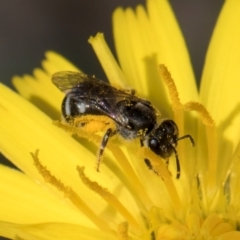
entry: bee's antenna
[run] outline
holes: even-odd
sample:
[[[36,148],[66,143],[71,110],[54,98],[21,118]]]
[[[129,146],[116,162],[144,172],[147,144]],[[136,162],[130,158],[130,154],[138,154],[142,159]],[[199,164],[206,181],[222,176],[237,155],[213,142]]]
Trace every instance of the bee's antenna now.
[[[189,139],[191,142],[193,147],[195,147],[195,142],[191,135],[187,134],[188,135],[185,135],[177,139],[177,141],[187,138],[189,138]]]
[[[177,151],[173,145],[172,148],[174,152],[176,160],[176,164],[177,172],[176,178],[179,179],[181,171],[180,166],[180,164]],[[187,134],[188,135],[185,135],[177,139],[177,141],[187,138],[189,138],[189,139],[191,142],[193,147],[195,146],[195,142],[191,135]]]
[[[172,146],[173,151],[174,151],[176,162],[176,167],[177,171],[176,178],[179,179],[180,177],[181,171],[180,164],[177,151],[175,148],[175,147]]]

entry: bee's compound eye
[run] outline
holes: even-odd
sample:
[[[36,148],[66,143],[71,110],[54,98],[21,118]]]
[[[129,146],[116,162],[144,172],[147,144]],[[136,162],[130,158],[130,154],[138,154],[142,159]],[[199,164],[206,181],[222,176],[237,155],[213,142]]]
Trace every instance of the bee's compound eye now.
[[[149,147],[153,152],[157,152],[156,151],[159,147],[159,143],[157,139],[155,138],[151,138],[149,141]]]

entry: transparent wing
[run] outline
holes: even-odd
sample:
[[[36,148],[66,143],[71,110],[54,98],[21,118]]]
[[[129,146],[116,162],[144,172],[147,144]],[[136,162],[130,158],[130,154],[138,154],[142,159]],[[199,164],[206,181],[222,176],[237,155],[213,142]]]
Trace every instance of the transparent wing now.
[[[61,71],[53,74],[52,79],[53,84],[62,91],[66,93],[68,93],[72,88],[76,87],[82,83],[85,82],[89,82],[102,85],[106,85],[107,84],[102,81],[94,78],[90,76],[83,73],[78,72],[66,71]]]
[[[125,100],[129,100],[129,102],[134,101],[139,101],[144,102],[150,106],[150,102],[140,98],[134,95],[134,91],[126,91],[117,89],[105,82],[96,78],[90,76],[86,74],[78,72],[66,71],[61,71],[53,74],[52,79],[53,84],[62,91],[68,94],[72,89],[77,87],[77,90],[75,90],[75,96],[71,96],[77,100],[80,98],[82,99],[85,98],[90,100],[90,98],[92,102],[98,103],[100,99],[104,100],[109,101],[109,105],[114,106],[119,102]]]

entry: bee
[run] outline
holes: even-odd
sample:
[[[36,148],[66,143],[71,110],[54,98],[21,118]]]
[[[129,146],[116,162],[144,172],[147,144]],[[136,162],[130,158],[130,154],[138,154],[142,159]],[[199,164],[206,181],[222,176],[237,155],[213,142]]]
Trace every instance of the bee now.
[[[179,140],[189,138],[194,147],[194,141],[190,134],[179,137],[179,131],[175,122],[169,119],[165,119],[158,123],[158,112],[152,105],[150,101],[140,98],[135,95],[135,91],[127,90],[120,90],[100,80],[83,73],[67,71],[56,72],[52,77],[52,81],[54,85],[66,94],[62,103],[62,112],[63,116],[67,122],[77,117],[88,115],[105,116],[113,120],[116,127],[115,129],[111,128],[107,129],[102,139],[97,158],[98,165],[97,170],[99,170],[100,160],[106,146],[110,138],[117,134],[121,135],[125,140],[131,140],[139,138],[141,146],[145,146],[151,149],[155,154],[168,161],[169,157],[173,154],[175,155],[177,172],[176,178],[179,178],[181,173],[180,164],[176,148]],[[149,160],[145,158],[145,162],[149,169],[154,170]]]

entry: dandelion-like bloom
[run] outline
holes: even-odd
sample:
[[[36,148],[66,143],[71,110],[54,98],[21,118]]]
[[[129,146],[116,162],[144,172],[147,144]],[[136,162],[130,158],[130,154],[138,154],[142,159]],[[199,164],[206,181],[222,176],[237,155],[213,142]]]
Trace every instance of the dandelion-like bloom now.
[[[240,39],[240,0],[227,0],[220,15],[208,52],[199,93],[197,90],[183,38],[167,1],[163,0],[148,0],[146,11],[142,6],[138,6],[135,12],[130,9],[117,9],[113,15],[114,33],[116,48],[121,68],[116,63],[101,34],[89,39],[101,63],[111,84],[121,87],[130,87],[136,89],[138,95],[151,101],[161,111],[161,118],[173,118],[179,127],[180,136],[191,133],[197,145],[193,149],[188,141],[180,141],[177,149],[181,165],[181,179],[175,179],[176,171],[174,156],[170,159],[168,169],[161,159],[145,148],[140,148],[139,141],[123,142],[110,141],[101,166],[101,173],[97,173],[94,167],[97,148],[102,136],[89,129],[85,136],[78,132],[78,128],[58,123],[53,124],[52,119],[59,119],[61,102],[64,96],[50,81],[52,74],[61,70],[80,71],[60,56],[51,52],[47,53],[47,60],[43,62],[43,70],[36,69],[33,76],[15,77],[13,81],[20,95],[0,84],[0,136],[0,151],[17,166],[22,172],[0,165],[0,236],[16,239],[188,239],[240,239],[239,224],[240,197],[239,192],[240,174],[240,139],[239,135],[240,121],[239,107],[240,97],[238,86],[240,75],[239,61],[240,51],[239,45]],[[143,158],[149,158],[154,171],[150,171],[144,163]],[[92,127],[98,127],[101,122],[106,124],[106,118],[94,120]],[[68,135],[63,129],[77,135],[77,140]],[[82,135],[91,142],[78,137]]]

